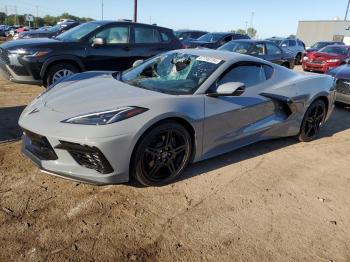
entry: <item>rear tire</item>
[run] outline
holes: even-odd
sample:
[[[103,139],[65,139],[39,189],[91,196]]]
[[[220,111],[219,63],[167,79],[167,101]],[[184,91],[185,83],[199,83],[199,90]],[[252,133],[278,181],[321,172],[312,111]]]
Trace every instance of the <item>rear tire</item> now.
[[[316,100],[310,105],[305,114],[298,137],[298,139],[302,142],[309,142],[317,138],[319,134],[320,130],[324,123],[326,116],[326,106],[324,101],[320,100]]]
[[[302,54],[300,53],[299,52],[295,58],[295,65],[301,65]]]
[[[138,144],[133,154],[131,161],[131,177],[144,186],[162,186],[167,184],[181,175],[185,168],[189,163],[192,151],[192,141],[190,133],[182,125],[172,121],[167,121],[156,126],[146,133]]]
[[[45,87],[47,87],[58,81],[62,80],[64,78],[79,72],[79,69],[75,66],[71,64],[67,63],[58,63],[60,64],[56,64],[49,68],[49,69],[47,72],[46,77],[44,83]]]

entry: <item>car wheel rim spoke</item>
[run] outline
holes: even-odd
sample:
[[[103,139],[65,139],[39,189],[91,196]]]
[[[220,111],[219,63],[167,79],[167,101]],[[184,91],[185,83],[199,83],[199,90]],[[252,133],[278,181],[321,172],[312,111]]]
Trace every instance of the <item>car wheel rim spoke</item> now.
[[[63,78],[67,77],[73,74],[73,72],[72,71],[67,69],[62,69],[64,70],[60,70],[58,71],[54,74],[52,79],[54,80],[52,82],[54,83],[59,80]]]
[[[144,174],[147,178],[153,181],[159,181],[168,177],[176,175],[183,166],[187,156],[189,150],[189,146],[188,142],[183,134],[178,131],[171,130],[167,130],[160,133],[154,136],[149,145],[146,146],[142,156],[141,167]]]
[[[310,112],[307,118],[306,117],[304,132],[306,136],[307,137],[311,138],[315,136],[320,130],[324,117],[325,114],[324,109],[322,106],[318,105],[316,106],[310,110]]]

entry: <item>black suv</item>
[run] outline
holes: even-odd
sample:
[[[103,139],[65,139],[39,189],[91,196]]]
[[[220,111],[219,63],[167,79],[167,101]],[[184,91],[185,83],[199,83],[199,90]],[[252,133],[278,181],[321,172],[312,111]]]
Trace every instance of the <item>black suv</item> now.
[[[121,71],[130,68],[136,60],[148,58],[162,52],[181,48],[182,44],[174,35],[172,30],[156,26],[123,21],[95,21],[82,24],[55,37],[50,39],[39,38],[11,41],[0,45],[0,72],[2,76],[14,82],[21,83],[50,85],[59,80],[74,73],[91,70],[116,71]]]

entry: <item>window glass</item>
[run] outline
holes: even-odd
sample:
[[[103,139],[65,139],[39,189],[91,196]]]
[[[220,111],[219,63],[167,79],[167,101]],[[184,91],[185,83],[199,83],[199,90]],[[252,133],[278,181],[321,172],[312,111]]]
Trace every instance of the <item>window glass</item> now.
[[[264,68],[260,65],[241,65],[243,66],[239,66],[235,67],[228,72],[218,81],[217,86],[218,86],[225,83],[234,82],[239,82],[243,83],[247,87],[253,86],[261,83],[265,81],[266,81],[266,76]]]
[[[96,34],[95,38],[102,38],[104,39],[106,44],[119,44],[128,43],[129,29],[128,27],[124,27],[118,26],[119,27],[114,27],[108,28]]]
[[[251,55],[265,55],[265,49],[264,44],[255,44],[251,52]]]
[[[252,46],[252,44],[248,42],[232,41],[229,42],[217,49],[220,50],[224,50],[238,53],[243,54],[248,54],[248,53]]]
[[[332,46],[327,46],[323,48],[320,50],[319,51],[319,52],[333,54],[345,55],[348,54],[349,51],[347,47],[346,46],[342,46],[338,45],[340,46],[330,45]]]
[[[281,48],[279,48],[275,45],[271,43],[266,43],[267,53],[267,54],[271,55],[275,55],[280,54],[282,53],[280,49]]]
[[[160,42],[160,38],[158,30],[152,28],[140,27],[135,27],[134,29],[135,39],[135,43],[158,43]]]
[[[91,22],[92,23],[85,23],[80,25],[57,36],[56,39],[63,41],[70,41],[77,42],[79,41],[86,36],[91,33],[99,27],[100,27],[100,24]],[[60,26],[58,25],[53,27],[48,31],[57,30],[53,28],[59,28]]]
[[[281,44],[281,46],[286,45],[288,48],[289,44],[289,41],[285,40],[287,41],[283,41]]]
[[[121,81],[137,87],[168,94],[180,95],[183,94],[193,94],[202,84],[224,61],[215,58],[204,56],[199,56],[181,53],[171,53],[173,52],[159,55],[141,64],[122,73]]]
[[[163,32],[161,32],[161,35],[163,42],[169,43],[171,40],[167,34]]]
[[[291,47],[296,46],[296,41],[294,40],[289,40],[289,46]]]
[[[271,78],[274,72],[274,71],[273,67],[267,65],[263,65],[263,67],[265,71],[266,78],[267,80]]]

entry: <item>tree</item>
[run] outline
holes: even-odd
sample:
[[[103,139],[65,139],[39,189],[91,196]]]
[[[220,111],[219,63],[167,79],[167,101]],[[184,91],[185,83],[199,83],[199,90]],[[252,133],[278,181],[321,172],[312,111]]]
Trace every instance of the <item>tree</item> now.
[[[243,29],[239,29],[235,31],[235,33],[240,34],[247,34],[245,30]]]
[[[255,38],[257,33],[257,30],[255,28],[251,28],[251,27],[247,29],[247,33],[250,38]]]

